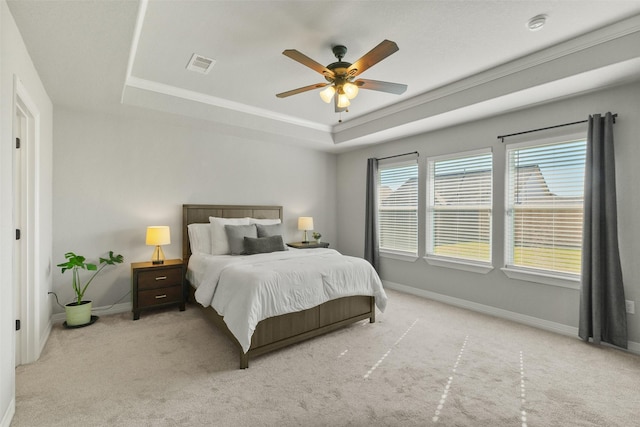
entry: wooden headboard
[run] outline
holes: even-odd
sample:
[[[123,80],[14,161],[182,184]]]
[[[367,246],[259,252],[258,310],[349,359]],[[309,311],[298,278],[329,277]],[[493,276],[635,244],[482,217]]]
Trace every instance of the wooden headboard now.
[[[247,217],[261,219],[278,219],[283,220],[283,210],[282,206],[270,206],[228,205],[212,205],[190,204],[183,204],[183,235],[182,254],[183,262],[187,265],[191,253],[187,225],[194,223],[209,223],[209,217],[234,218],[242,218]]]

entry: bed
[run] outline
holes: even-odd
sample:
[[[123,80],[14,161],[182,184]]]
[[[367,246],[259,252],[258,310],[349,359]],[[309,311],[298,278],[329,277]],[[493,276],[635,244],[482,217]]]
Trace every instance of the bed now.
[[[342,256],[332,249],[290,249],[286,251],[235,257],[231,255],[214,256],[191,251],[192,244],[197,245],[196,239],[192,232],[194,242],[190,242],[190,233],[195,227],[204,228],[204,224],[209,224],[210,217],[229,219],[251,218],[266,223],[282,221],[283,211],[282,206],[207,205],[184,204],[183,209],[183,259],[187,265],[188,298],[192,302],[196,301],[205,314],[222,332],[226,334],[238,349],[241,369],[248,368],[250,358],[294,344],[365,319],[374,324],[376,305],[383,311],[386,303],[386,297],[378,276],[368,263],[358,258]],[[358,267],[358,276],[342,273],[336,273],[342,280],[363,275],[368,279],[352,280],[368,282],[350,289],[348,296],[339,296],[334,289],[323,289],[325,296],[320,303],[307,308],[259,319],[256,324],[248,327],[249,335],[238,332],[232,318],[245,309],[237,305],[238,299],[220,302],[236,285],[231,286],[228,281],[245,282],[239,278],[242,270],[259,271],[254,276],[269,276],[260,272],[272,263],[281,268],[288,263],[285,258],[295,258],[294,264],[327,262],[338,265],[347,264]],[[213,283],[213,292],[204,287],[209,282]],[[203,295],[211,296],[211,301],[203,299]],[[353,289],[358,287],[369,288],[363,291]],[[320,297],[308,298],[309,303]],[[217,262],[224,267],[219,268]],[[311,286],[306,290],[316,288]]]

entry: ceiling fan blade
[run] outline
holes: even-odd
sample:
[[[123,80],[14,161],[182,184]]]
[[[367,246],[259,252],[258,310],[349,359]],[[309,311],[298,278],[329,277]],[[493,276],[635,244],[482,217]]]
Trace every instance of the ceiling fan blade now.
[[[334,73],[330,70],[324,66],[312,59],[298,51],[294,49],[288,49],[283,51],[283,55],[284,55],[306,66],[323,75],[330,77],[334,77]]]
[[[364,89],[380,91],[399,95],[403,93],[407,90],[407,85],[383,81],[372,80],[366,79],[359,79],[353,82],[355,84],[360,88]]]
[[[394,41],[384,40],[378,45],[355,62],[348,68],[348,73],[352,76],[356,76],[360,74],[377,63],[399,50],[398,46]]]
[[[276,93],[276,97],[281,98],[283,98],[315,89],[324,87],[330,84],[331,83],[318,83],[314,84],[284,92],[277,94]]]

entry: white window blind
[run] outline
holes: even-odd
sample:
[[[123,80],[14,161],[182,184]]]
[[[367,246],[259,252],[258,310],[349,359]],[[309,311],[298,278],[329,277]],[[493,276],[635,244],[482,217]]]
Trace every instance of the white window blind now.
[[[530,146],[515,145],[507,149],[506,228],[506,266],[528,269],[536,269],[563,274],[579,275],[581,267],[581,256],[584,190],[584,177],[586,153],[586,141],[582,139],[574,139],[564,142],[555,142]]]
[[[388,163],[379,165],[378,184],[379,246],[381,251],[406,253],[408,254],[417,255],[418,238],[418,167],[417,158],[409,161]]]
[[[467,261],[491,263],[492,189],[492,152],[488,149],[428,159],[427,184],[428,191],[427,204],[427,256],[449,257]]]

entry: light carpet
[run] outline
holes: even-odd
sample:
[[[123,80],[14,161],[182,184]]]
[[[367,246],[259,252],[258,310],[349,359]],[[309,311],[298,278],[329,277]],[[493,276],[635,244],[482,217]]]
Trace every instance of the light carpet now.
[[[39,361],[17,368],[16,414],[11,426],[389,426],[619,426],[640,425],[640,357],[612,348],[598,347],[573,339],[388,289],[389,305],[373,325],[364,321],[312,340],[252,359],[248,370],[239,370],[237,352],[226,337],[216,330],[193,304],[184,313],[174,309],[143,313],[139,321],[132,321],[130,314],[103,316],[91,327],[68,330],[56,324]]]

